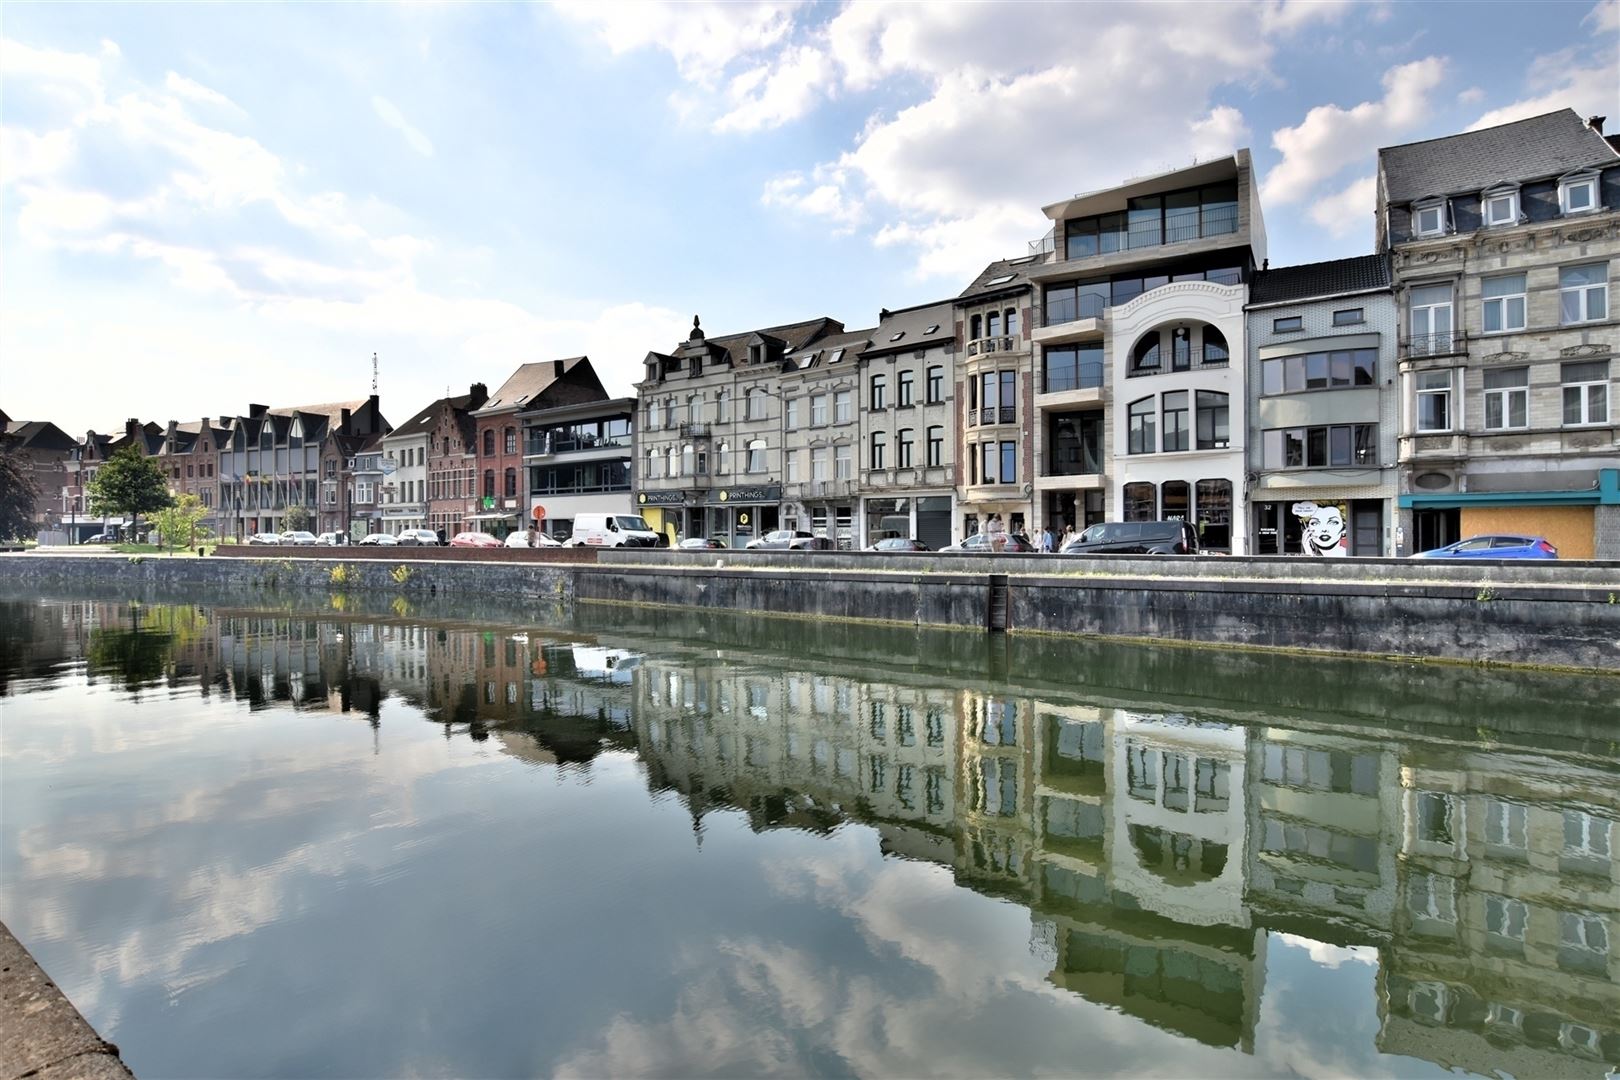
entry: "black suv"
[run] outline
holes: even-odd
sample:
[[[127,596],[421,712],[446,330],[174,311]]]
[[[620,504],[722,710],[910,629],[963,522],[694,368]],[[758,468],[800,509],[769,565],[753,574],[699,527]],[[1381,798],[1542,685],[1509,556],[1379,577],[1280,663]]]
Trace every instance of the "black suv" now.
[[[1106,522],[1090,526],[1077,538],[1063,547],[1061,554],[1115,553],[1120,554],[1198,554],[1199,544],[1196,530],[1190,523],[1180,520],[1134,522]]]

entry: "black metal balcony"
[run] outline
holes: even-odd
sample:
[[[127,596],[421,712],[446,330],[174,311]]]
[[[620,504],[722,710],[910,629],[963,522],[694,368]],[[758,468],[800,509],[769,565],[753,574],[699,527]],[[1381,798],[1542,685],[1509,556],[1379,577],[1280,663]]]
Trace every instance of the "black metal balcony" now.
[[[1411,336],[1405,344],[1404,353],[1408,356],[1435,356],[1451,354],[1463,350],[1463,336],[1454,330],[1444,332]]]
[[[710,424],[704,423],[691,422],[680,425],[680,438],[707,439],[711,437]]]

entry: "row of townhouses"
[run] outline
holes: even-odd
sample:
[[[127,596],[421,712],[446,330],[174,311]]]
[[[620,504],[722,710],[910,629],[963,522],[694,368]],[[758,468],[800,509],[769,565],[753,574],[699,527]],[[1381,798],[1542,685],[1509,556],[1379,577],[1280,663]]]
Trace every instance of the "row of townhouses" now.
[[[544,529],[565,538],[580,512],[638,512],[671,539],[704,535],[739,545],[776,528],[806,529],[853,548],[895,534],[941,547],[989,526],[1030,534],[1121,520],[1182,519],[1196,524],[1205,550],[1243,554],[1402,555],[1488,532],[1546,535],[1566,557],[1620,557],[1620,423],[1613,409],[1620,324],[1612,315],[1610,284],[1620,247],[1620,155],[1598,119],[1563,110],[1514,123],[1378,151],[1374,251],[1348,259],[1273,268],[1249,151],[1046,205],[1051,230],[1022,256],[992,263],[955,297],[879,314],[873,326],[851,329],[830,316],[710,337],[696,317],[687,339],[646,355],[635,398],[611,398],[587,357],[522,364],[492,395],[483,382],[433,402],[393,429],[376,400],[270,408],[183,424],[127,423],[123,435],[73,438],[49,423],[0,421],[0,437],[36,470],[40,522],[85,531],[84,484],[107,456],[131,444],[160,461],[176,491],[196,492],[225,536],[281,529],[290,507],[304,506],[322,532],[513,530],[543,514]]]

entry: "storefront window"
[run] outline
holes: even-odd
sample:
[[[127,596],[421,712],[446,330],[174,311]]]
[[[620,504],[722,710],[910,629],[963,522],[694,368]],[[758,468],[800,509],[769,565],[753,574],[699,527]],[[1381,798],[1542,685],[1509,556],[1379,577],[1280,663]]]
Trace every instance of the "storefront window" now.
[[[1124,518],[1128,521],[1156,520],[1157,515],[1157,489],[1152,483],[1131,483],[1124,486]]]

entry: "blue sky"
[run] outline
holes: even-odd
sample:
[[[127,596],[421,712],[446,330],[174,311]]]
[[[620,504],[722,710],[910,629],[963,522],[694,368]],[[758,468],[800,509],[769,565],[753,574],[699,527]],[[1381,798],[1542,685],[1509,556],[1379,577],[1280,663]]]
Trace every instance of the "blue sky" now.
[[[1046,229],[1042,203],[1248,146],[1260,171],[1274,266],[1370,251],[1374,150],[1563,107],[1620,118],[1620,2],[1527,4],[668,4],[664,3],[184,5],[7,4],[0,50],[0,407],[17,419],[53,419],[75,433],[119,426],[127,415],[160,421],[365,396],[378,352],[384,410],[397,424],[449,387],[501,382],[519,362],[588,353],[613,390],[627,393],[645,353],[681,339],[695,313],[717,334],[824,314],[868,326],[879,310],[952,296],[990,259],[1019,254]]]

